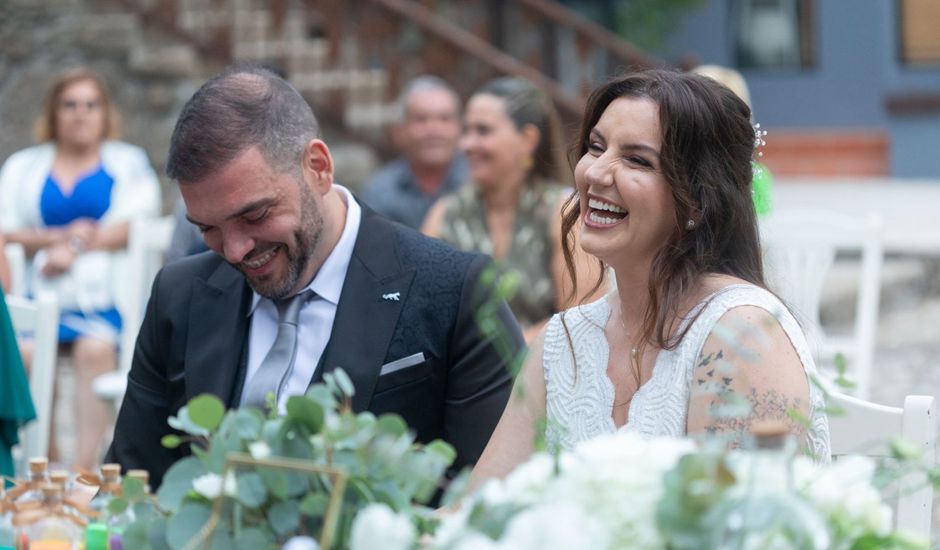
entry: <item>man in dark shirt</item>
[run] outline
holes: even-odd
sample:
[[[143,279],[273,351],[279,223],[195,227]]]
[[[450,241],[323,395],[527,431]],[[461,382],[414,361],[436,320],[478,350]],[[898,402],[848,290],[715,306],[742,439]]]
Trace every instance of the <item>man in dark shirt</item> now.
[[[413,80],[407,85],[400,98],[404,118],[397,130],[397,144],[403,156],[383,167],[365,183],[360,198],[375,211],[395,221],[416,229],[420,227],[429,208],[440,197],[457,189],[467,178],[467,163],[457,149],[461,128],[459,117],[460,100],[456,92],[441,79],[431,76],[422,76]]]

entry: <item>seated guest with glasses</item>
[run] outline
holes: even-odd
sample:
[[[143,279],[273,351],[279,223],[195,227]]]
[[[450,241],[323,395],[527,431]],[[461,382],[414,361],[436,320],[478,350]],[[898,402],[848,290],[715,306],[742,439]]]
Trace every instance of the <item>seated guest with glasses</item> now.
[[[505,303],[496,303],[498,332],[483,334],[474,317],[481,300],[495,300],[480,279],[489,262],[485,256],[463,253],[386,219],[358,203],[351,193],[334,182],[334,161],[308,104],[287,82],[265,69],[234,66],[203,85],[184,107],[171,138],[167,174],[179,182],[189,220],[199,228],[210,251],[169,263],[156,277],[129,375],[128,388],[117,421],[110,459],[128,468],[144,468],[158,486],[167,468],[187,450],[162,448],[160,438],[173,432],[165,421],[191,398],[202,393],[213,393],[229,406],[266,407],[270,395],[281,412],[290,396],[302,394],[326,372],[342,367],[355,385],[353,410],[400,414],[422,442],[441,437],[457,449],[456,468],[475,463],[507,402],[513,379],[507,365],[523,344],[521,334]]]
[[[109,278],[115,253],[127,247],[130,220],[159,214],[159,183],[143,149],[118,141],[119,117],[103,78],[92,71],[80,68],[63,73],[52,85],[35,128],[36,145],[13,154],[0,169],[0,229],[8,241],[22,244],[32,260],[31,292],[50,291],[57,294],[61,311],[60,341],[69,345],[76,372],[75,410],[77,447],[75,466],[92,470],[100,459],[99,450],[108,422],[108,407],[92,393],[91,385],[96,376],[115,369],[121,320],[114,301],[114,282]],[[55,436],[50,447],[51,458],[56,459]]]

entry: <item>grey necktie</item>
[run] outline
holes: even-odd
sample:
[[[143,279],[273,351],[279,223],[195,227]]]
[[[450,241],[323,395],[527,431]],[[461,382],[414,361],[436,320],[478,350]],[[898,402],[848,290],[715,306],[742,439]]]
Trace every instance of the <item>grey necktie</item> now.
[[[255,406],[263,409],[266,404],[266,395],[273,391],[277,401],[292,370],[296,355],[299,312],[304,303],[316,295],[312,290],[306,290],[294,296],[276,303],[278,314],[278,329],[274,343],[246,387],[242,401],[242,406]]]

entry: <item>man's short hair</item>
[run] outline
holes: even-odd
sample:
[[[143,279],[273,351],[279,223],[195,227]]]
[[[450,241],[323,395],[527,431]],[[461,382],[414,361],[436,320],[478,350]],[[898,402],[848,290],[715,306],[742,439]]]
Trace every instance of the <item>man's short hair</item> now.
[[[399,96],[397,101],[400,117],[403,121],[406,115],[408,102],[414,94],[430,90],[441,90],[450,94],[453,98],[457,113],[459,115],[461,103],[460,96],[453,87],[444,80],[436,76],[430,75],[421,75],[410,80],[405,86]]]
[[[181,182],[194,182],[202,180],[252,146],[257,146],[266,162],[277,172],[299,171],[302,152],[310,140],[319,137],[319,126],[310,106],[292,86],[273,72],[261,67],[240,65],[230,67],[204,84],[184,106],[172,134],[166,170],[168,177]]]

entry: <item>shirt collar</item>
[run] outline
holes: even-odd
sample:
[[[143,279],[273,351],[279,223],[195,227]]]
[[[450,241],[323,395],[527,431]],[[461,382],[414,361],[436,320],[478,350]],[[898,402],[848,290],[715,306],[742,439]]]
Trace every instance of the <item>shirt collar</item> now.
[[[344,227],[339,240],[322,265],[313,279],[303,290],[308,289],[312,290],[321,298],[334,305],[338,304],[340,296],[357,238],[361,220],[361,208],[349,190],[337,183],[332,186],[346,205],[346,217]],[[262,299],[268,299],[253,291],[252,305],[249,311],[249,316],[253,313]]]

